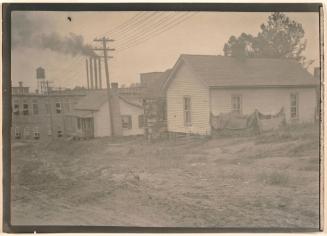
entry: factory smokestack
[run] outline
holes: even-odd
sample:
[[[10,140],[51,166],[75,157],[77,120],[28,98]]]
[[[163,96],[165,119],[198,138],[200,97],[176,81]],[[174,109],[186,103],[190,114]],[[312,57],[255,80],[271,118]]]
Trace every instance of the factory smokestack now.
[[[95,56],[93,63],[94,61],[94,77],[95,85],[95,89],[98,89],[98,83],[97,72],[98,74],[97,67],[97,59]]]
[[[86,61],[86,70],[87,84],[87,89],[90,89],[89,72],[88,65],[88,60],[87,57],[85,63]]]
[[[99,76],[99,88],[102,89],[102,77],[101,72],[102,74],[101,69],[101,59],[99,56],[98,60],[98,64]]]
[[[90,81],[91,89],[94,89],[94,84],[93,81],[94,83],[93,78],[93,68],[92,57],[89,58],[90,73]]]

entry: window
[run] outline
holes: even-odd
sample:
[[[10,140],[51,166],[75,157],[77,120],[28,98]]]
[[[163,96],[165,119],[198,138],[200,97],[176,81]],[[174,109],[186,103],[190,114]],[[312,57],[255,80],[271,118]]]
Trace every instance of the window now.
[[[28,115],[29,114],[28,105],[29,104],[25,103],[23,105],[23,115]]]
[[[294,93],[295,94],[291,94],[290,99],[290,113],[291,119],[297,119],[298,117],[298,94]]]
[[[122,128],[129,129],[133,128],[132,127],[132,120],[130,115],[124,115],[120,118],[122,118]]]
[[[15,127],[15,137],[16,139],[20,139],[21,138],[21,134],[20,129],[19,127]]]
[[[138,118],[139,128],[143,128],[144,126],[144,115],[139,115]]]
[[[63,133],[61,129],[60,128],[57,132],[57,136],[60,137],[64,136],[63,135]]]
[[[239,95],[232,95],[232,112],[234,112],[240,114],[242,113],[241,104],[241,96]]]
[[[37,101],[33,101],[32,110],[33,110],[33,114],[36,115],[38,114],[38,106]]]
[[[40,134],[39,129],[38,127],[34,127],[33,131],[34,137],[34,139],[39,139],[40,138]]]
[[[62,112],[62,107],[60,102],[56,102],[56,113],[59,114]]]
[[[18,101],[16,101],[14,102],[13,111],[14,116],[15,115],[19,115],[19,105]]]
[[[184,118],[184,126],[191,126],[191,98],[189,97],[185,97],[183,98]]]

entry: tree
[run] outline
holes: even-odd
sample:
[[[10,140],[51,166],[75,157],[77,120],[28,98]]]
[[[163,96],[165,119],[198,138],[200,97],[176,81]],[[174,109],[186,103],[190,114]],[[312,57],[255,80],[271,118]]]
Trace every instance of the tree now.
[[[305,66],[309,66],[314,61],[306,61],[306,58],[302,54],[306,47],[306,41],[304,38],[304,30],[301,24],[291,19],[283,13],[275,12],[270,15],[265,23],[260,26],[261,31],[255,36],[243,33],[237,38],[235,36],[231,36],[228,41],[224,46],[224,53],[226,56],[243,57],[255,57],[278,58],[292,58],[303,64]]]

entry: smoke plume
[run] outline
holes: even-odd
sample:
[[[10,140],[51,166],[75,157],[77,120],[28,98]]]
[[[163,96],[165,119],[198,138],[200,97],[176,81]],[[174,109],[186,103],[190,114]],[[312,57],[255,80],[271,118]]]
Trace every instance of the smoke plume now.
[[[54,28],[52,23],[48,21],[46,17],[37,16],[31,13],[20,12],[16,12],[12,16],[12,38],[11,42],[13,50],[19,47],[34,48],[43,49],[47,49],[51,50],[55,52],[66,54],[74,56],[79,55],[93,56],[97,55],[92,50],[90,45],[84,43],[84,39],[82,35],[78,35],[71,33],[67,36],[63,37],[55,32],[51,32],[45,33],[50,29]]]

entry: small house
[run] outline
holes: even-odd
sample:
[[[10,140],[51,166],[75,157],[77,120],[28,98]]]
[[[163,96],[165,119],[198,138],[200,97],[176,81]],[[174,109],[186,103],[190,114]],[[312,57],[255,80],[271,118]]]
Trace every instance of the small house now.
[[[257,110],[264,114],[277,114],[282,108],[285,112],[285,118],[288,123],[293,123],[314,122],[317,108],[317,99],[320,81],[314,77],[295,60],[285,59],[275,59],[257,58],[239,59],[231,57],[212,55],[181,55],[172,70],[165,84],[166,91],[167,111],[167,127],[169,132],[193,133],[202,135],[211,134],[211,130],[210,119],[211,115],[218,115],[224,113],[234,112],[242,115],[250,114]]]
[[[119,94],[118,89],[118,84],[112,83],[111,95],[109,104],[106,89],[89,91],[87,95],[78,102],[72,113],[66,116],[66,122],[70,128],[70,135],[85,138],[112,136],[119,136],[140,135],[144,134],[143,128],[144,122],[143,108],[141,103],[136,100],[132,100]]]

